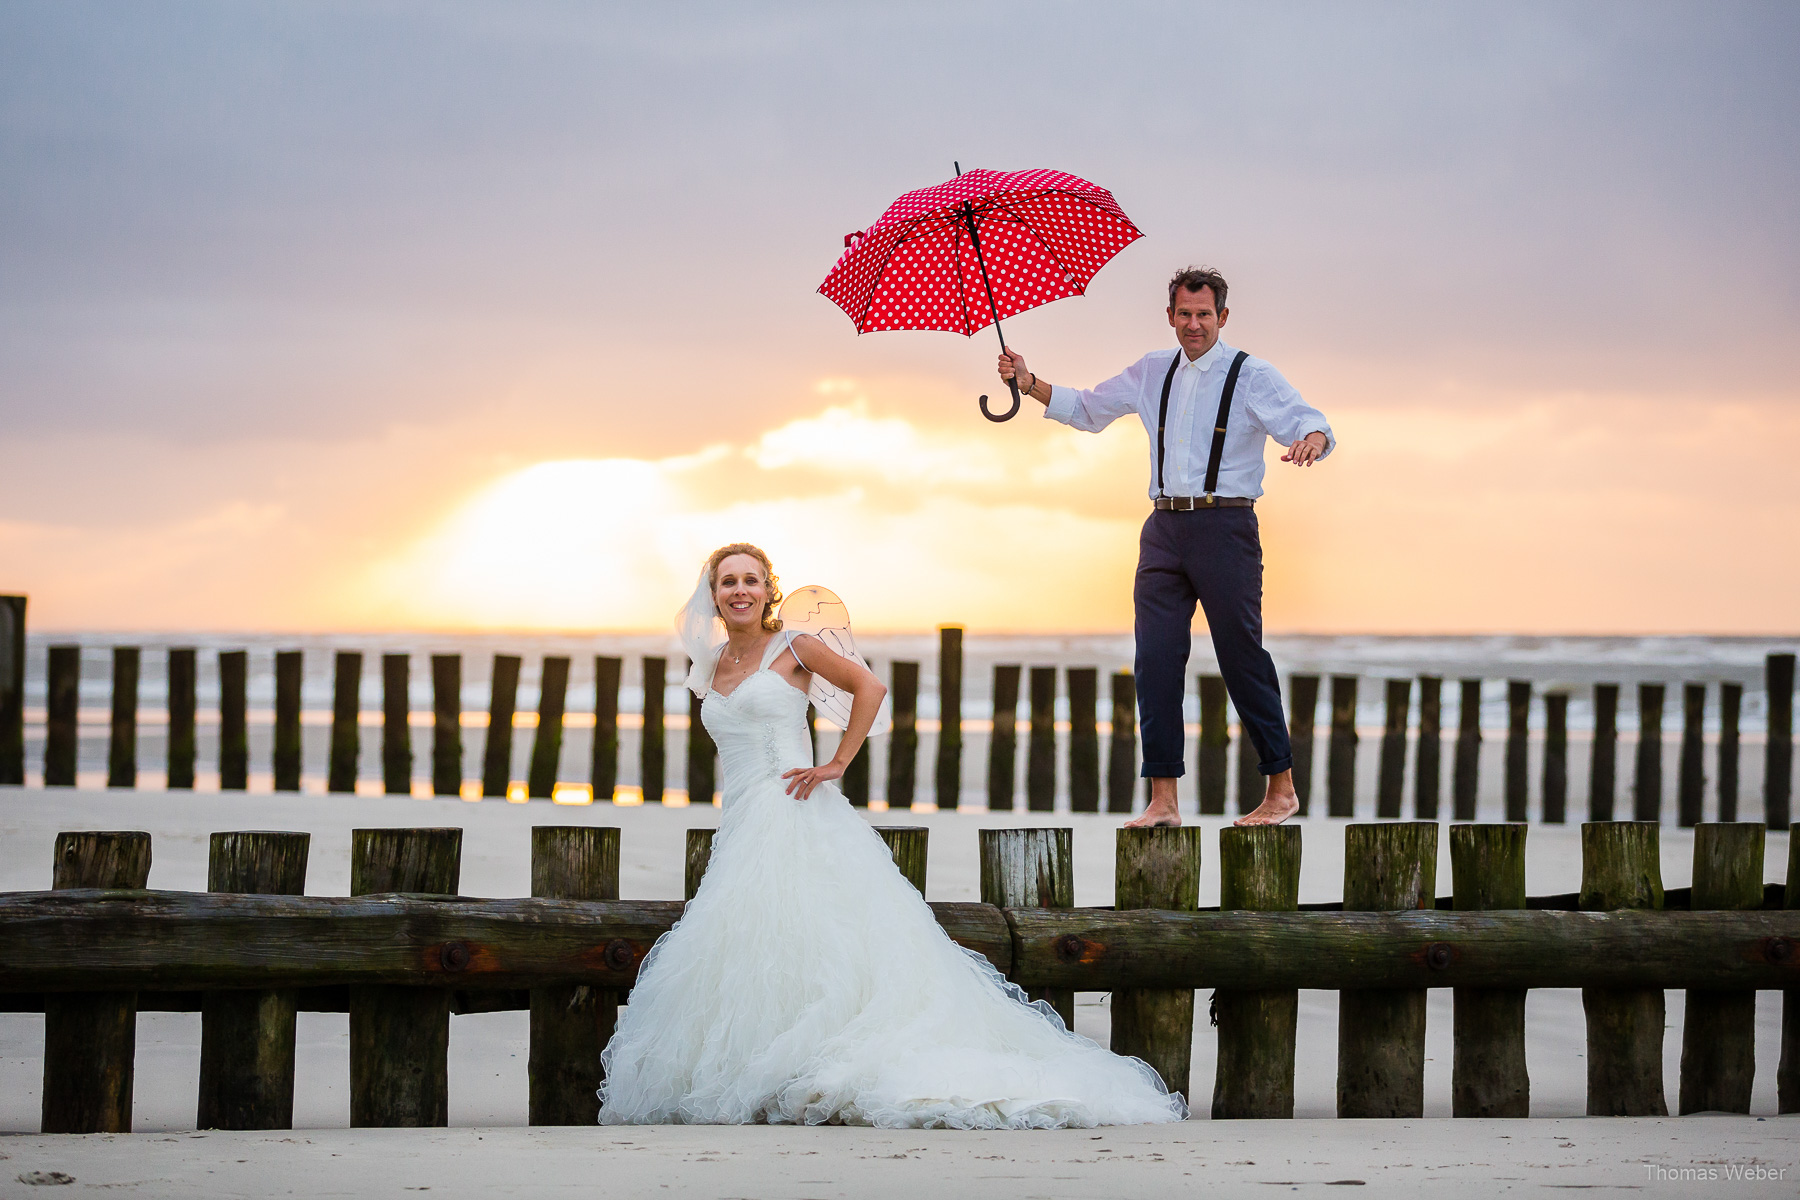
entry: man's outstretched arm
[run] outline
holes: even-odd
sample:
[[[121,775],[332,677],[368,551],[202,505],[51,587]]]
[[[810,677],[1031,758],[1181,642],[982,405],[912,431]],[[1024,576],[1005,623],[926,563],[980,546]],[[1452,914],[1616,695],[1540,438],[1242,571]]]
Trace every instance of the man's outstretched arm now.
[[[1034,374],[1017,351],[1007,350],[997,360],[997,368],[1002,381],[1015,380],[1023,393],[1044,404],[1049,418],[1087,432],[1098,432],[1119,418],[1137,411],[1142,383],[1142,361],[1091,389],[1082,390],[1056,386]]]

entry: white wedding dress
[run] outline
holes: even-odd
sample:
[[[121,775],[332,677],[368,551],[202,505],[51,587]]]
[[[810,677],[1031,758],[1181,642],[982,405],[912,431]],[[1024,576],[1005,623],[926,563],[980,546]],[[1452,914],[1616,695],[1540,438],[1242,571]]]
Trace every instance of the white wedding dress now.
[[[952,943],[919,893],[900,875],[885,844],[833,785],[820,785],[806,801],[787,796],[783,771],[813,765],[804,694],[768,668],[790,639],[777,636],[760,668],[729,695],[709,691],[701,712],[723,767],[723,812],[704,880],[681,920],[648,954],[604,1056],[601,1123],[850,1123],[886,1127],[1049,1128],[1176,1121],[1186,1116],[1182,1097],[1168,1093],[1151,1068],[1070,1032],[1047,1004],[1031,1004],[983,958]]]

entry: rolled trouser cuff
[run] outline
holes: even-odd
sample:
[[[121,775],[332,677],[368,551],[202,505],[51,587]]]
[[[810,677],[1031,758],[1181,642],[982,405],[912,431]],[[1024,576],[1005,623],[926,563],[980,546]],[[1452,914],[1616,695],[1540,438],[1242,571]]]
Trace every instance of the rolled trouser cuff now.
[[[1291,755],[1266,763],[1260,763],[1258,769],[1261,774],[1269,776],[1291,770],[1293,766],[1293,759]]]
[[[1185,775],[1185,762],[1178,760],[1171,762],[1151,762],[1147,761],[1142,764],[1140,774],[1141,778],[1178,778]]]

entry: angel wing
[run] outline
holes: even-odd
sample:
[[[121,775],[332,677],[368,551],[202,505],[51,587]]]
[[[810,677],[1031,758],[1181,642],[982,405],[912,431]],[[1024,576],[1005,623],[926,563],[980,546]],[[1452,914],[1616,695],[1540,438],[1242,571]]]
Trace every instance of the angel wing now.
[[[821,586],[810,585],[794,590],[784,601],[779,612],[784,632],[811,635],[837,654],[868,667],[868,663],[858,651],[846,605],[836,594]],[[827,725],[842,731],[848,725],[853,697],[833,685],[821,675],[814,672],[808,694],[820,717]],[[870,735],[886,732],[891,722],[885,702]]]

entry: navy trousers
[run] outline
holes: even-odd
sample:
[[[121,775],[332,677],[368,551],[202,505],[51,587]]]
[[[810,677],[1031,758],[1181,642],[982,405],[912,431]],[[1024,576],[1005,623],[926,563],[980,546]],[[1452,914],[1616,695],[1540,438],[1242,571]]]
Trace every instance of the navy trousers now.
[[[1142,777],[1178,777],[1185,774],[1183,697],[1196,601],[1205,612],[1221,674],[1230,698],[1259,756],[1259,770],[1269,776],[1292,768],[1292,753],[1274,664],[1262,644],[1261,590],[1262,561],[1257,520],[1253,507],[1234,507],[1181,512],[1153,510],[1143,527],[1134,589],[1137,690],[1142,740]]]

